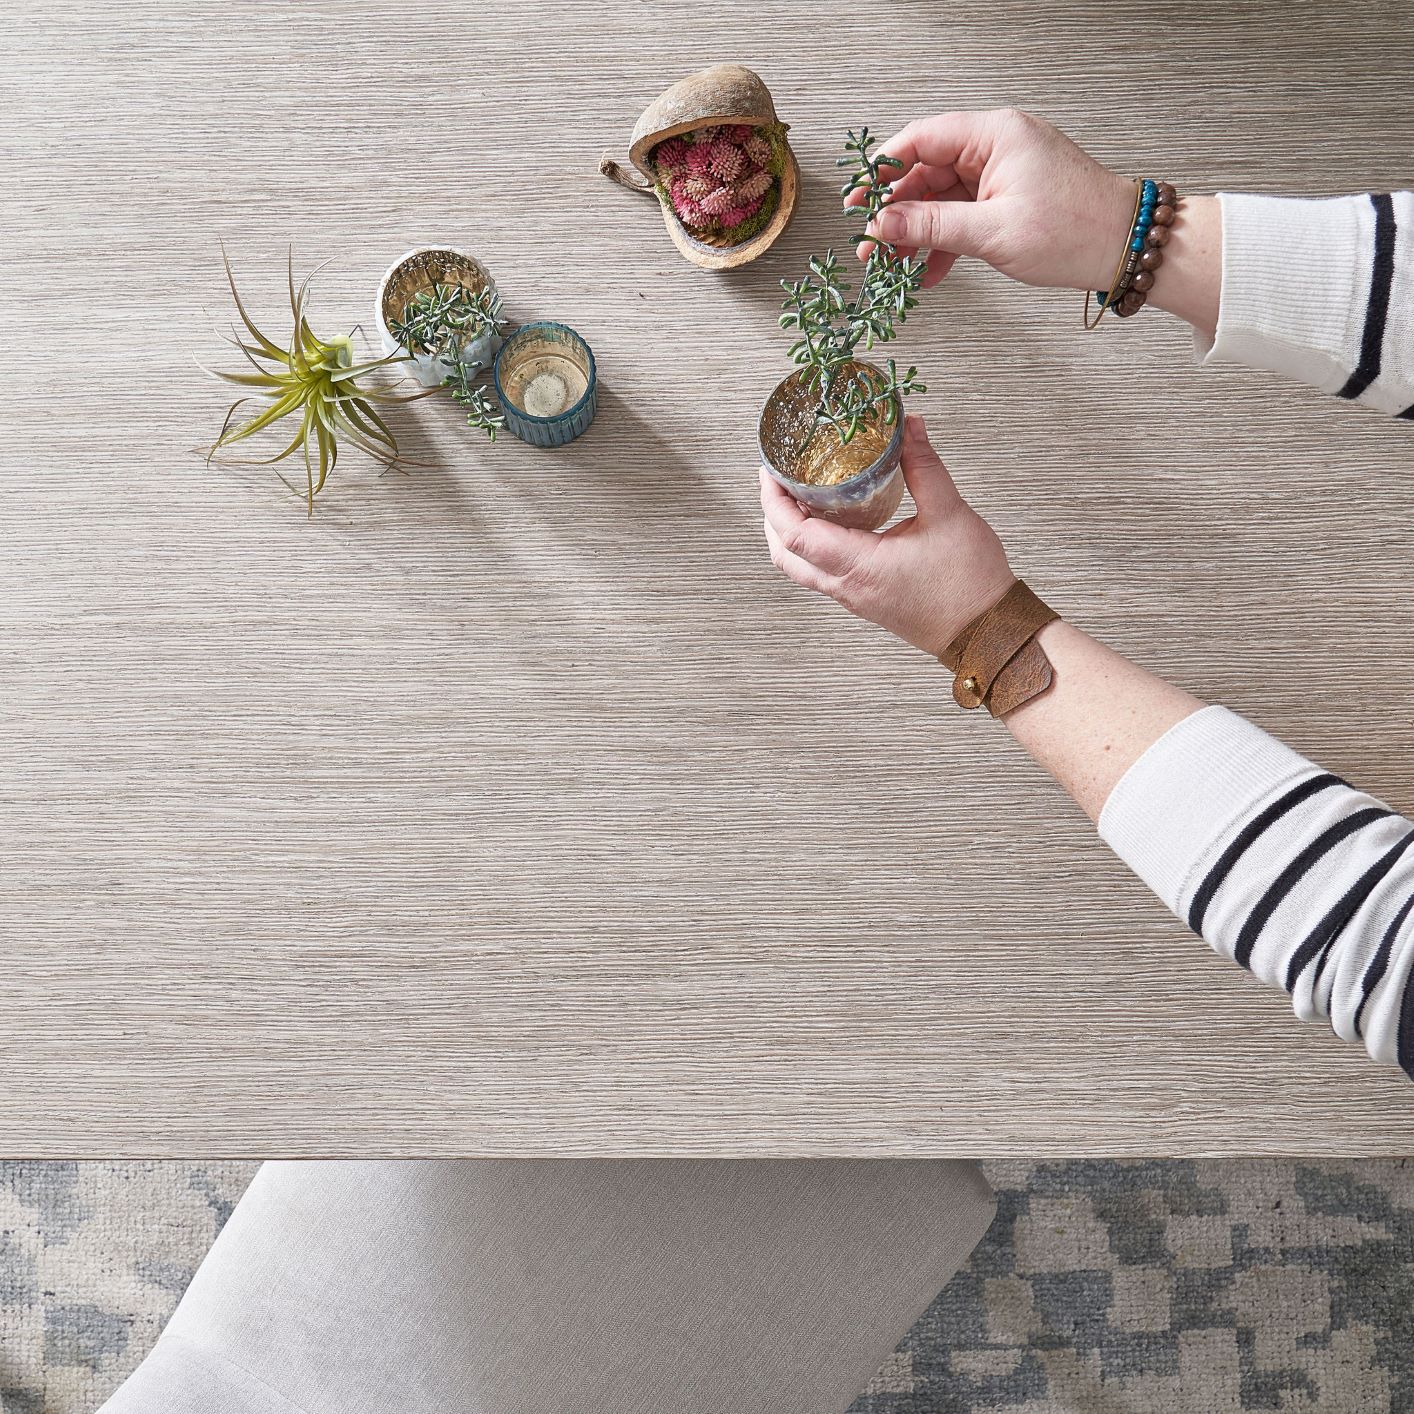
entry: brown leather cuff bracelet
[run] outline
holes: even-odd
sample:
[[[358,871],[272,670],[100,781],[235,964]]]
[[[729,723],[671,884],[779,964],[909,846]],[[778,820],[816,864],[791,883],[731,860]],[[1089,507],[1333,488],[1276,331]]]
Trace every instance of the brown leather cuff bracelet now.
[[[962,708],[974,709],[985,704],[993,716],[999,718],[1047,689],[1053,680],[1052,664],[1036,639],[1038,631],[1061,616],[1018,580],[998,603],[972,621],[940,656],[940,661],[955,673],[954,698]]]

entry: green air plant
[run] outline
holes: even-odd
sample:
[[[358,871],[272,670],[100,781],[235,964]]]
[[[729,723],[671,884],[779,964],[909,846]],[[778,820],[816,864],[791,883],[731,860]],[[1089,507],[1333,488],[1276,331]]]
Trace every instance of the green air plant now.
[[[431,355],[446,372],[442,386],[449,389],[455,402],[466,412],[468,426],[485,432],[493,443],[497,431],[504,427],[506,418],[484,387],[476,385],[481,371],[462,362],[461,353],[466,344],[490,331],[499,331],[504,323],[500,295],[492,289],[473,290],[460,285],[439,283],[417,293],[405,305],[401,319],[389,321],[389,331],[409,353]]]
[[[805,386],[818,397],[816,424],[833,426],[842,444],[850,442],[866,424],[880,420],[892,425],[903,396],[927,390],[913,366],[901,375],[893,358],[881,369],[857,367],[858,354],[893,339],[917,301],[926,262],[922,257],[904,258],[891,243],[864,233],[855,240],[871,242],[857,293],[852,293],[833,250],[809,260],[810,275],[801,281],[781,281],[786,294],[780,325],[801,335],[788,351],[792,360],[802,367]],[[841,194],[863,192],[864,200],[846,211],[871,222],[887,202],[889,180],[883,169],[903,166],[896,158],[870,155],[878,140],[865,128],[849,131],[839,166],[854,169]]]
[[[246,337],[237,332],[231,340],[251,366],[251,371],[213,373],[215,377],[250,390],[229,408],[220,434],[208,454],[208,462],[227,449],[287,417],[298,418],[300,427],[288,445],[273,457],[243,463],[269,466],[302,452],[307,480],[303,494],[281,475],[294,494],[303,495],[312,516],[315,499],[336,464],[341,439],[361,449],[387,467],[398,460],[397,441],[373,404],[408,401],[423,394],[399,395],[364,381],[371,372],[399,361],[400,356],[357,362],[349,334],[323,340],[311,330],[306,315],[309,288],[314,272],[296,289],[291,251],[289,267],[289,296],[293,327],[288,346],[281,347],[255,326],[238,295],[229,261],[224,255],[227,278]],[[243,421],[233,422],[237,411],[251,399],[263,399],[266,406]]]

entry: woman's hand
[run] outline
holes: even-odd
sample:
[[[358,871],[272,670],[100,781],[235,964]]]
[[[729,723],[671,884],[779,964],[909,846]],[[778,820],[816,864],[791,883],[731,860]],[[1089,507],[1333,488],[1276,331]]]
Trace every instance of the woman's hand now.
[[[881,533],[846,528],[808,515],[765,471],[761,471],[761,497],[772,562],[797,584],[830,595],[851,613],[878,624],[931,655],[938,657],[966,625],[1000,599],[1015,581],[1002,546],[994,532],[962,498],[930,443],[921,417],[908,416],[905,424],[902,458],[903,474],[917,513]]]
[[[994,111],[950,113],[915,121],[882,145],[878,153],[900,159],[889,204],[870,230],[911,256],[919,250],[932,251],[923,285],[928,288],[942,279],[960,254],[980,258],[1004,274],[1030,285],[1107,289],[1135,209],[1134,181],[1109,171],[1048,122],[1012,108]],[[846,203],[858,205],[864,194],[856,191]]]

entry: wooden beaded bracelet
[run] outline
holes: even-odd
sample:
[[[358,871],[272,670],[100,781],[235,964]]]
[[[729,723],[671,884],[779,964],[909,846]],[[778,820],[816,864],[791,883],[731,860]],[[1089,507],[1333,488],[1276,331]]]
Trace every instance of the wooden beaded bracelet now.
[[[1086,292],[1085,328],[1094,329],[1105,313],[1111,309],[1121,318],[1130,317],[1143,307],[1153,286],[1156,272],[1163,263],[1163,248],[1168,242],[1178,206],[1178,195],[1171,183],[1146,180],[1136,183],[1136,205],[1124,251],[1108,290],[1095,292],[1101,304],[1093,322],[1089,317],[1090,290]]]

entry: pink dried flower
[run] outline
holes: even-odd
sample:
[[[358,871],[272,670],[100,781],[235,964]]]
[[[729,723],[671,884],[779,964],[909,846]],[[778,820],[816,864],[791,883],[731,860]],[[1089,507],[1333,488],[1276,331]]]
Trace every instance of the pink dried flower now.
[[[725,134],[730,140],[739,145],[745,144],[754,134],[755,128],[750,124],[738,124],[725,128]]]
[[[709,148],[709,161],[711,172],[723,182],[730,183],[743,174],[746,167],[746,159],[741,150],[729,141],[720,140]]]
[[[722,225],[728,229],[735,227],[748,219],[759,210],[760,202],[751,204],[731,207],[721,213],[719,218]]]
[[[719,187],[703,198],[700,204],[703,211],[712,217],[719,217],[727,210],[732,208],[735,203],[735,199],[729,188]]]
[[[759,132],[753,132],[742,144],[746,156],[757,168],[765,168],[771,160],[772,154],[772,148],[769,139]]]
[[[710,168],[710,159],[711,153],[710,146],[695,144],[686,150],[686,170],[693,175],[708,175]]]
[[[772,186],[774,179],[769,172],[755,171],[733,184],[733,192],[739,202],[759,201]]]
[[[676,185],[680,184],[682,190],[686,196],[695,202],[699,202],[716,188],[717,184],[714,179],[706,175],[690,175],[678,179]]]
[[[659,144],[654,153],[654,161],[660,171],[667,175],[676,175],[685,169],[688,147],[680,138],[672,138]]]
[[[675,213],[683,224],[690,229],[699,229],[708,224],[708,220],[699,204],[679,193],[673,193],[672,202]]]
[[[709,146],[717,141],[721,137],[722,129],[718,126],[708,126],[691,131],[690,138],[694,143]]]

